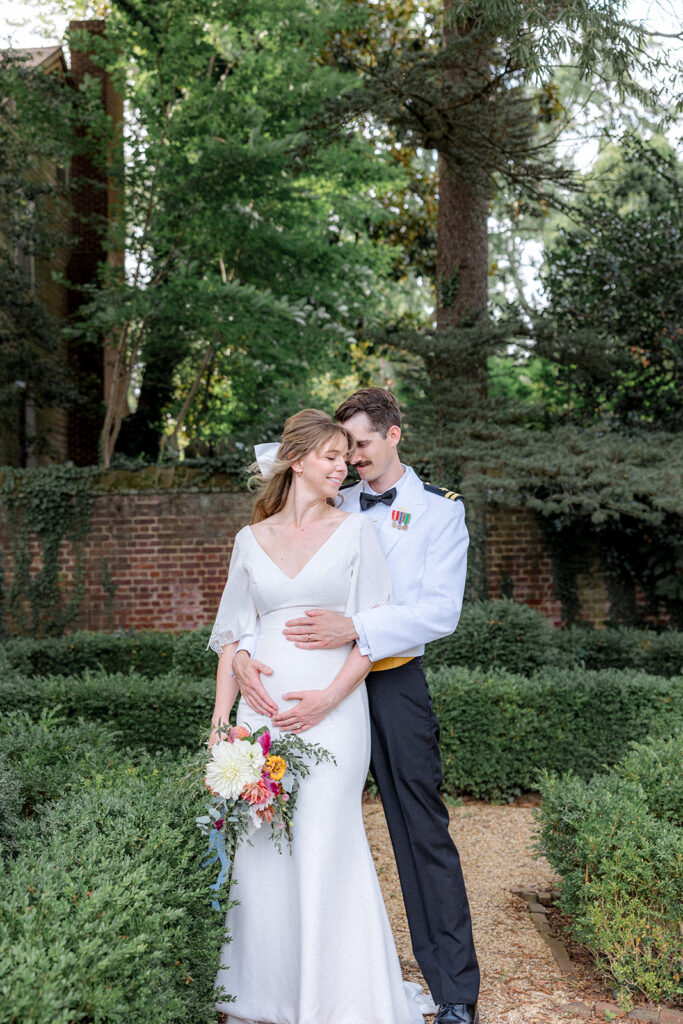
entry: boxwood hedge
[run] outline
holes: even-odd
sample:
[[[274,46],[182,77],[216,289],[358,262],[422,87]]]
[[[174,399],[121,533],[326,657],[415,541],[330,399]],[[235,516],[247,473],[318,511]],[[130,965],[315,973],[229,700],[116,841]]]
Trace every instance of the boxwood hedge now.
[[[480,797],[499,799],[537,788],[538,772],[544,768],[562,771],[572,769],[584,778],[621,758],[630,741],[672,734],[683,726],[683,677],[664,679],[633,671],[591,671],[550,668],[529,678],[505,672],[480,672],[463,669],[443,669],[430,675],[433,702],[441,724],[441,746],[445,789],[453,793],[467,793]]]
[[[627,1009],[635,991],[643,994],[654,1003],[666,1001],[683,1006],[683,933],[680,926],[683,895],[683,735],[663,740],[652,740],[634,747],[616,768],[584,782],[574,774],[544,774],[541,787],[543,801],[539,813],[539,847],[562,878],[560,905],[571,918],[574,935],[592,949],[604,971],[620,990],[620,1000]]]
[[[489,671],[449,668],[429,673],[433,701],[441,723],[441,745],[445,789],[452,794],[468,793],[479,797],[501,799],[536,787],[539,769],[574,770],[584,777],[621,758],[630,741],[671,734],[683,724],[683,677],[664,679],[641,672],[609,670],[594,672],[549,668],[529,678],[501,670]],[[137,673],[110,675],[101,671],[72,676],[42,678],[0,677],[0,714],[19,708],[35,711],[57,705],[69,719],[83,718],[107,724],[114,744],[173,752],[196,747],[208,725],[213,702],[213,680],[188,680],[173,673],[151,680]]]
[[[453,635],[428,645],[424,663],[433,668],[458,665],[485,668],[500,667],[521,674],[531,674],[547,666],[576,667],[580,666],[590,669],[639,669],[655,675],[669,676],[683,673],[683,632],[671,629],[660,632],[623,627],[593,628],[586,624],[555,630],[536,610],[508,599],[498,601],[469,603],[464,606],[459,624]]]
[[[589,669],[618,668],[639,669],[655,675],[671,676],[683,673],[683,633],[675,630],[660,632],[619,627],[598,630],[585,625],[555,630],[536,610],[507,599],[465,604],[457,630],[452,636],[428,645],[424,661],[429,668],[456,666],[506,669],[526,676],[551,665],[566,667],[582,666]],[[194,632],[177,634],[146,632],[97,633],[79,632],[62,637],[41,639],[17,638],[6,640],[0,651],[0,660],[12,671],[25,675],[77,675],[89,670],[102,669],[112,673],[133,671],[153,679],[174,670],[191,680],[215,673],[215,655],[206,649],[210,630],[202,629]]]
[[[206,840],[199,834],[194,819],[204,804],[201,787],[185,779],[188,763],[172,766],[169,759],[142,755],[133,763],[121,757],[118,764],[100,763],[72,776],[69,790],[52,804],[35,805],[29,818],[21,817],[12,855],[7,857],[0,885],[0,1024],[71,1024],[76,1021],[107,1022],[152,1021],[160,1024],[215,1024],[213,983],[224,936],[224,916],[211,909],[209,885],[216,873],[203,865]],[[15,765],[15,777],[22,775],[22,765]]]

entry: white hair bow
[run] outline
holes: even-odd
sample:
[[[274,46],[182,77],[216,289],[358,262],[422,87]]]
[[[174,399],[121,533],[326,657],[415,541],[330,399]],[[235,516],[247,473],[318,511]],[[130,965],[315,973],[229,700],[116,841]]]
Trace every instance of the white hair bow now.
[[[272,473],[278,450],[280,446],[279,442],[268,442],[260,444],[254,446],[254,451],[257,464],[262,475],[265,478],[269,477]]]

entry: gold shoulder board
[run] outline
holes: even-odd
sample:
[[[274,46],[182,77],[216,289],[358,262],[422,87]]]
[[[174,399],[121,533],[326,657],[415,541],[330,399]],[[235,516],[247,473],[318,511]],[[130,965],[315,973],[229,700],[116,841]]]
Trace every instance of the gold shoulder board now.
[[[425,482],[423,485],[425,490],[437,494],[454,501],[460,500],[464,502],[464,497],[460,493]]]

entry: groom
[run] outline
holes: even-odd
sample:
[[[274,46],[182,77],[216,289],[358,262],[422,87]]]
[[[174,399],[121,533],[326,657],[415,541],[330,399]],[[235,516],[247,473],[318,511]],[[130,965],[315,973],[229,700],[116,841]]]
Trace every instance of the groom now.
[[[479,972],[473,941],[469,907],[458,853],[448,833],[448,812],[440,798],[441,772],[438,722],[434,713],[422,666],[424,643],[453,633],[460,615],[466,570],[467,533],[462,502],[456,494],[421,482],[412,469],[401,464],[397,449],[401,434],[401,414],[394,396],[382,388],[366,388],[355,393],[340,406],[335,416],[357,441],[353,462],[361,481],[342,491],[344,510],[367,514],[375,524],[394,584],[394,605],[373,608],[349,618],[331,610],[309,609],[307,617],[289,621],[284,635],[302,649],[334,648],[355,640],[362,654],[368,655],[374,663],[367,681],[372,737],[371,769],[382,799],[398,867],[414,953],[438,1008],[434,1024],[476,1024]],[[232,666],[247,703],[261,685],[259,672],[265,669],[245,651],[238,651]]]

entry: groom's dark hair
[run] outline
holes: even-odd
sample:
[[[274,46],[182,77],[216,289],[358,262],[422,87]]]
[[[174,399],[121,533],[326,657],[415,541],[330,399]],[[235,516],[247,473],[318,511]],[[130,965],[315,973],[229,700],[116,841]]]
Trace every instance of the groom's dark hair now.
[[[360,411],[367,415],[373,429],[385,437],[389,428],[393,425],[401,426],[402,417],[397,401],[389,391],[382,388],[373,387],[362,389],[354,393],[339,406],[335,413],[335,419],[342,424]]]

